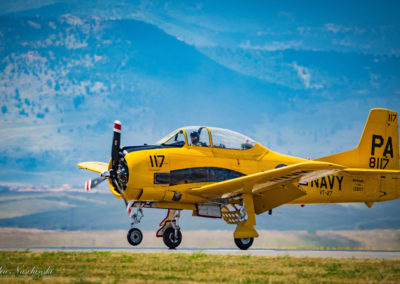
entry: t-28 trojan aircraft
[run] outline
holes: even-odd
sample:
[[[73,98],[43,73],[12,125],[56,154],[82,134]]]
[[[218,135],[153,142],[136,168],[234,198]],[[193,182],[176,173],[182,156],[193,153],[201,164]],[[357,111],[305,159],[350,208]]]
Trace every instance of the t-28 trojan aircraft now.
[[[233,237],[237,246],[244,250],[249,248],[258,234],[254,227],[256,223],[255,215],[264,213],[284,204],[307,204],[363,202],[369,207],[378,202],[400,198],[400,181],[398,127],[398,113],[385,109],[371,109],[369,116],[358,146],[354,149],[314,160],[310,160],[284,155],[274,152],[245,136],[229,130],[211,127],[183,127],[172,132],[153,145],[129,146],[120,148],[121,123],[115,120],[110,163],[94,162],[84,162],[77,165],[81,168],[100,173],[100,177],[86,182],[86,190],[90,190],[102,181],[107,179],[112,193],[124,202],[132,222],[127,238],[131,245],[138,245],[142,240],[142,232],[135,226],[141,221],[143,214],[142,208],[155,208],[168,209],[167,217],[160,223],[161,228],[157,232],[157,237],[162,237],[165,244],[170,248],[176,248],[181,242],[182,236],[178,221],[182,210],[192,210],[194,216],[216,218],[223,218],[226,223],[236,225]]]

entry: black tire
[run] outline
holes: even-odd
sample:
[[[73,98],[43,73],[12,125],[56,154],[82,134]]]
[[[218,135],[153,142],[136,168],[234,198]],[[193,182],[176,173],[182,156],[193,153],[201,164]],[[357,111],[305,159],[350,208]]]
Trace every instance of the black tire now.
[[[140,244],[143,238],[143,235],[140,229],[136,228],[133,228],[129,230],[127,234],[127,238],[128,242],[133,246],[136,246]]]
[[[243,250],[247,250],[253,244],[254,238],[236,238],[234,239],[235,243],[239,249]]]
[[[166,246],[170,248],[171,249],[173,249],[179,246],[182,240],[182,235],[180,230],[178,230],[177,235],[177,239],[175,236],[175,229],[171,227],[170,227],[166,229],[163,234],[163,240]]]

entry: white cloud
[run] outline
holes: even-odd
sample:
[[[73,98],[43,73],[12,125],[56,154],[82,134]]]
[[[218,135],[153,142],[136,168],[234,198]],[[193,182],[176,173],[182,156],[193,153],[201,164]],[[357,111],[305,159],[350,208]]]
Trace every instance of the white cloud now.
[[[292,65],[294,70],[296,71],[298,75],[302,80],[306,88],[309,88],[310,86],[311,75],[310,74],[307,68],[303,66],[298,65],[295,61]]]
[[[94,61],[95,63],[103,59],[103,56],[94,55]]]
[[[346,208],[362,209],[361,210],[368,208],[367,207],[365,204],[366,203],[339,203],[337,204]]]
[[[37,23],[30,20],[27,21],[28,25],[29,25],[36,29],[40,29],[41,27],[41,25]]]
[[[329,23],[325,24],[326,31],[327,30],[336,34],[337,33],[344,29],[342,26],[331,23]]]
[[[379,75],[374,73],[370,71],[369,73],[370,77],[370,82],[371,86],[375,88],[376,89],[378,89],[380,86],[380,77]]]
[[[285,18],[291,21],[294,21],[295,19],[295,18],[292,13],[285,11],[281,11],[278,13],[278,17],[283,18]]]
[[[322,26],[300,26],[296,28],[299,33],[301,34],[305,34],[316,33],[317,35],[322,32],[325,33],[332,33],[336,34],[343,33],[348,33],[361,34],[365,32],[365,29],[364,29],[357,27],[345,27],[345,26],[333,23],[328,23]]]
[[[83,184],[81,188],[76,187],[69,184],[63,184],[60,186],[56,186],[42,185],[38,186],[28,185],[23,185],[23,183],[1,183],[0,185],[8,187],[10,191],[15,192],[44,192],[51,193],[74,192],[84,192],[89,194],[94,193],[111,194],[110,190],[105,186],[107,183],[105,180],[102,184],[88,192],[85,191]],[[68,196],[70,198],[83,201],[96,203],[100,204],[104,204],[106,202],[99,200],[91,200],[90,197],[86,198],[82,196]],[[9,200],[19,199],[12,196],[10,197],[5,197]],[[42,198],[48,195],[41,195]],[[55,196],[50,194],[49,196]],[[0,201],[3,200],[5,199],[0,199]]]
[[[263,45],[252,45],[249,40],[239,45],[240,48],[245,49],[259,50],[268,51],[275,51],[279,50],[296,49],[302,46],[302,41],[299,41],[291,40],[289,41],[274,41],[266,43]]]
[[[81,39],[77,39],[75,35],[71,34],[69,35],[67,35],[65,39],[65,46],[69,49],[77,49],[85,47],[89,46],[88,45],[86,41]]]
[[[48,26],[52,28],[54,30],[56,30],[56,27],[55,23],[50,21],[49,23],[48,21]]]
[[[342,46],[342,47],[346,47],[351,48],[349,47],[354,47],[355,43],[349,39],[344,39],[338,40],[334,39],[333,41],[332,39],[332,43],[335,45]]]
[[[84,24],[84,23],[81,18],[78,17],[70,14],[63,14],[65,15],[61,15],[59,19],[61,23],[65,22],[70,25],[73,26],[80,26]]]
[[[320,89],[324,87],[323,83],[311,84],[311,75],[309,71],[306,67],[299,65],[295,62],[293,62],[291,66],[292,66],[295,71],[296,71],[298,76],[302,81],[304,85],[307,89],[309,88],[316,89]]]
[[[107,87],[101,82],[95,82],[93,86],[91,87],[90,88],[90,92],[94,93],[98,93],[102,92],[107,91]]]

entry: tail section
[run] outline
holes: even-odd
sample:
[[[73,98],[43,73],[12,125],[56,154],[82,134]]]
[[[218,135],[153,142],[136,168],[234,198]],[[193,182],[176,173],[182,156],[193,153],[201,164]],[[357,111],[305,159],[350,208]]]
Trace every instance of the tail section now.
[[[392,111],[385,109],[372,109],[369,114],[368,119],[359,143],[355,149],[317,159],[315,160],[336,163],[348,167],[378,169],[399,169],[399,148],[398,125],[398,116],[397,112]]]

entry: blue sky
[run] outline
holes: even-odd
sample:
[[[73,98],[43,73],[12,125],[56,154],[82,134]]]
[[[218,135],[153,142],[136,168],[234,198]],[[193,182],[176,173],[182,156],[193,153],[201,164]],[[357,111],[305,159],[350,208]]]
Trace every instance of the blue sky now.
[[[338,1],[327,3],[319,1],[267,3],[263,1],[108,1],[13,1],[0,1],[0,182],[42,185],[79,184],[91,175],[78,170],[75,165],[82,160],[108,161],[113,120],[120,119],[123,124],[122,144],[129,145],[154,142],[173,129],[186,125],[208,125],[227,128],[246,134],[271,149],[282,153],[314,158],[349,149],[357,144],[370,108],[383,107],[400,111],[400,32],[399,3],[395,1]]]

